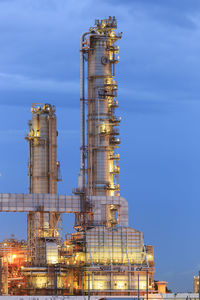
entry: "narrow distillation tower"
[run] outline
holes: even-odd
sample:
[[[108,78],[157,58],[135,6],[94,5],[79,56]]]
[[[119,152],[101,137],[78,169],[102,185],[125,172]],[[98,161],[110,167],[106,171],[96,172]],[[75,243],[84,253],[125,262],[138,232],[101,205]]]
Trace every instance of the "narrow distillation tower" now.
[[[29,193],[38,194],[57,194],[57,181],[61,178],[58,178],[59,168],[60,164],[57,160],[57,129],[56,122],[55,107],[48,104],[43,105],[39,104],[34,104],[31,109],[32,115],[32,121],[29,122],[29,132],[26,138],[29,142]],[[37,273],[37,266],[45,266],[58,263],[58,249],[62,237],[61,232],[62,221],[61,214],[52,212],[50,213],[42,211],[42,207],[38,207],[38,212],[29,212],[27,217],[28,243],[29,256],[28,259],[29,263]]]

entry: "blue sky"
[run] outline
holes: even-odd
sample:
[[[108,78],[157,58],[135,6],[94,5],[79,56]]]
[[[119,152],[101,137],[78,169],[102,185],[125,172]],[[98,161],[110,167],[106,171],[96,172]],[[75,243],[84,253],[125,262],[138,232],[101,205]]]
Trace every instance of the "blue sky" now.
[[[49,102],[56,105],[57,110],[59,137],[58,157],[61,163],[63,182],[59,184],[59,193],[70,194],[73,187],[77,187],[77,176],[79,168],[79,42],[81,33],[88,30],[96,18],[103,18],[114,14],[118,20],[118,30],[123,32],[123,39],[119,41],[120,51],[120,62],[117,68],[117,79],[119,86],[118,98],[120,105],[117,114],[123,117],[120,129],[122,143],[120,147],[120,172],[121,195],[129,201],[130,225],[144,232],[145,242],[155,246],[156,279],[169,281],[168,287],[175,291],[192,291],[192,278],[200,268],[199,250],[200,246],[199,230],[200,226],[199,216],[200,204],[200,98],[200,42],[200,0],[104,0],[100,1],[84,0],[0,0],[0,109],[1,113],[0,124],[0,192],[28,192],[27,168],[28,148],[24,137],[27,131],[27,122],[31,117],[30,108],[33,102]],[[26,214],[1,214],[0,223],[0,239],[13,233],[20,238],[26,237]],[[73,221],[72,216],[65,215],[64,228],[66,232],[70,232],[70,225]]]

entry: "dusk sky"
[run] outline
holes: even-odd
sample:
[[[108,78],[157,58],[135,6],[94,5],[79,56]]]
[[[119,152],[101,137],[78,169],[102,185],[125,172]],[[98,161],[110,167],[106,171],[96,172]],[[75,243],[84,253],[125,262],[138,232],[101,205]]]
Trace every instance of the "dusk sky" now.
[[[118,95],[119,107],[115,114],[122,117],[120,129],[121,145],[119,150],[121,158],[120,165],[121,171],[120,175],[121,195],[127,199],[129,204],[129,225],[143,232],[145,243],[154,245],[156,270],[155,279],[168,281],[168,287],[174,291],[192,291],[193,276],[200,270],[200,132],[200,0],[103,0],[99,1],[85,0],[0,0],[0,189],[0,193],[28,193],[28,145],[24,138],[28,130],[27,122],[31,117],[30,109],[33,102],[51,103],[56,106],[58,122],[58,157],[60,161],[63,181],[58,186],[60,194],[72,194],[72,188],[77,187],[79,167],[80,116],[79,105],[79,57],[80,35],[94,24],[95,19],[116,16],[118,23],[118,31],[123,33],[123,38],[117,43],[120,47],[120,61],[116,68],[116,77],[119,87]],[[0,240],[13,234],[20,238],[26,238],[26,214],[1,213],[0,222]],[[73,224],[73,215],[64,215],[64,233],[70,232]]]

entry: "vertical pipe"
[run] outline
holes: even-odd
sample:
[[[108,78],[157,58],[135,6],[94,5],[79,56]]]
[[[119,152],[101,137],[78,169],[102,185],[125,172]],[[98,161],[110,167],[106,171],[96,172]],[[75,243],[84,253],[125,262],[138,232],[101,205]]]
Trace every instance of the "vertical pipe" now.
[[[28,167],[28,172],[29,180],[29,184],[28,191],[29,189],[29,194],[31,194],[31,140],[29,140],[29,152]]]
[[[139,286],[139,271],[138,273],[138,300],[139,300],[140,295]]]
[[[85,37],[91,32],[86,32],[81,36],[80,45],[80,103],[81,123],[81,145],[80,150],[81,155],[80,160],[80,173],[81,177],[80,188],[83,189],[85,188],[85,72],[84,55],[83,44]]]
[[[0,256],[0,295],[2,295],[2,281],[3,283],[2,278],[2,272],[3,266],[2,262],[3,258],[4,257]]]
[[[81,149],[80,147],[81,153],[80,171],[81,173],[81,186],[79,186],[83,189],[85,186],[85,157],[84,153],[85,147],[85,87],[84,76],[85,78],[84,61],[84,53],[82,47],[82,42],[84,38],[83,35],[81,39],[80,50],[80,104],[81,122]]]
[[[90,276],[88,271],[88,300],[90,300]]]
[[[51,116],[48,117],[49,129],[49,144],[48,142],[49,157],[48,157],[49,159],[48,164],[49,180],[48,184],[49,183],[48,191],[51,195],[52,193],[52,186],[53,178],[52,178],[54,174],[52,174],[52,120]]]
[[[29,184],[29,188],[28,186],[29,194],[33,193],[32,192],[32,140],[30,139],[28,139],[29,145],[29,151],[28,164],[28,168]],[[29,127],[29,131],[31,131],[31,126],[32,124],[30,120],[28,123]]]
[[[7,296],[8,294],[8,257],[6,257],[6,262],[5,277],[5,290],[4,292]]]
[[[148,277],[148,270],[147,268],[146,279],[146,299],[148,300],[148,286],[149,282]]]
[[[198,288],[199,296],[199,300],[200,300],[200,270],[199,273],[199,290]]]

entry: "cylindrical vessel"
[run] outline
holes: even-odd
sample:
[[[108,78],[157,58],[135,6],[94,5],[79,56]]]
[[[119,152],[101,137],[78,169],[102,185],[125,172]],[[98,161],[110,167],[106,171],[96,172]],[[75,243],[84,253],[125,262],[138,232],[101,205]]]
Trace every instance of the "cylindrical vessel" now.
[[[32,145],[32,192],[35,193],[49,193],[49,173],[48,175],[49,169],[49,132],[48,115],[46,114],[39,114],[33,113],[32,118],[32,129],[34,133],[34,137]]]
[[[117,106],[116,95],[117,86],[114,80],[114,66],[117,61],[115,55],[118,51],[118,48],[114,44],[119,37],[114,31],[115,27],[114,20],[109,20],[108,22],[113,21],[109,24],[99,24],[94,28],[95,32],[89,36],[88,49],[87,48],[88,58],[88,104],[87,127],[87,193],[91,195],[114,196],[118,195],[119,185],[118,186],[116,176],[119,172],[119,168],[115,159],[115,148],[117,148],[119,143],[119,138],[116,138],[118,131],[115,126],[119,125],[119,119],[116,118],[114,114],[114,110]]]
[[[55,107],[48,104],[42,105],[44,106],[36,105],[32,106],[32,126],[27,137],[31,146],[31,158],[28,159],[31,161],[31,169],[30,174],[31,178],[30,182],[32,183],[31,189],[32,193],[53,194],[57,194],[57,131],[56,122]],[[42,212],[42,207],[39,208],[40,212],[28,214],[28,243],[30,251],[30,255],[29,259],[32,265],[43,265],[47,263],[47,250],[48,242],[53,242],[57,243],[58,236],[57,223],[59,218],[59,214],[53,213],[46,213]]]

